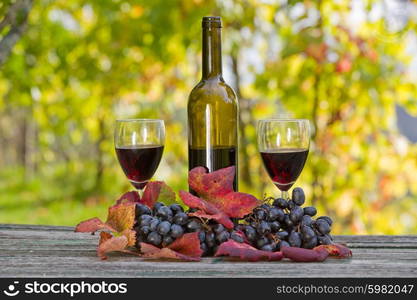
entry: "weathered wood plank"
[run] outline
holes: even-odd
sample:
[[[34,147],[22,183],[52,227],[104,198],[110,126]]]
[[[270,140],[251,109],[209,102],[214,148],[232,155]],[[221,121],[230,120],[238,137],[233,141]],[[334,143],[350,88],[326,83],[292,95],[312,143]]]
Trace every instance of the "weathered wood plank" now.
[[[56,277],[167,277],[417,277],[417,236],[335,236],[336,241],[349,245],[353,250],[354,258],[345,260],[330,259],[322,263],[294,263],[286,261],[276,262],[259,262],[255,263],[232,261],[221,258],[205,258],[199,263],[156,261],[144,260],[140,258],[121,254],[112,255],[108,261],[100,261],[96,255],[96,250],[98,235],[74,233],[72,227],[52,226],[17,225],[0,225],[0,266],[2,271],[0,277],[14,276],[19,277],[35,277],[39,276]]]

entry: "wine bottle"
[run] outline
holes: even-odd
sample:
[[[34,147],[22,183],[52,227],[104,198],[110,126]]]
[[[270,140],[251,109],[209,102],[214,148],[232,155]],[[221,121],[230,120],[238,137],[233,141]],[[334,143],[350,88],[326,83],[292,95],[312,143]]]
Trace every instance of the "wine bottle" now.
[[[210,172],[229,166],[236,166],[236,172],[233,187],[236,192],[238,188],[238,176],[237,172],[238,160],[238,103],[236,95],[232,88],[226,84],[222,76],[221,41],[221,17],[204,17],[202,20],[202,78],[190,93],[188,103],[188,142],[189,150],[188,154],[189,164],[189,169],[199,166],[203,166]]]

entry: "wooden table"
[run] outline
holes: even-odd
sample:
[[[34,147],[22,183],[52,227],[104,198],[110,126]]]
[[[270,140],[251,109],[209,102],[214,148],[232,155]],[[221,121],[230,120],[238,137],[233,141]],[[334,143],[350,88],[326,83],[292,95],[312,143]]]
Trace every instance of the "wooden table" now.
[[[205,258],[200,262],[147,261],[137,257],[117,254],[111,257],[106,261],[100,261],[96,255],[96,248],[99,236],[81,233],[74,233],[72,227],[52,226],[6,225],[0,223],[0,277],[193,277],[346,277],[417,277],[417,235],[409,236],[336,236],[335,240],[346,244],[353,250],[353,258],[341,260],[337,259],[329,259],[322,263],[296,263],[288,261],[274,262],[259,262],[255,263],[228,261],[221,258]]]

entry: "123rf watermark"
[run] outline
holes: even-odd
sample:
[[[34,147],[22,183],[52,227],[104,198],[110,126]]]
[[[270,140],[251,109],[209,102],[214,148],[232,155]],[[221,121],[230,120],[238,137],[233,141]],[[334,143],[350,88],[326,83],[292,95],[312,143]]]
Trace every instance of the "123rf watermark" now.
[[[19,281],[15,281],[7,286],[7,288],[3,290],[3,294],[7,296],[12,297],[22,294],[32,295],[35,294],[55,294],[68,295],[73,297],[79,294],[126,294],[128,290],[127,283],[109,283],[104,281],[92,283],[83,281],[79,282],[64,283],[62,282],[40,282],[36,280],[31,282],[26,282],[20,285]]]
[[[305,295],[316,294],[346,294],[379,295],[377,294],[383,295],[387,294],[398,295],[402,294],[407,295],[411,294],[414,288],[414,284],[375,284],[353,285],[345,285],[341,286],[335,285],[303,285],[299,284],[294,286],[286,285],[281,285],[276,287],[277,294],[301,294]]]

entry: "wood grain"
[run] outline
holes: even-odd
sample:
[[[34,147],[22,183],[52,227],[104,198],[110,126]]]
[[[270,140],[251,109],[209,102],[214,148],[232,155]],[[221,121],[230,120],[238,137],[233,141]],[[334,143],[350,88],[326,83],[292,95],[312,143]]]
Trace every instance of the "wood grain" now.
[[[200,262],[151,261],[123,254],[112,255],[107,261],[100,261],[96,255],[98,236],[84,233],[74,233],[72,227],[56,226],[6,225],[0,224],[0,277],[217,277],[373,277],[417,277],[417,236],[335,236],[337,242],[347,244],[353,251],[353,258],[344,260],[334,259],[329,259],[323,263],[295,263],[287,261],[275,262],[258,262],[254,263],[233,261],[222,258],[205,258]]]

